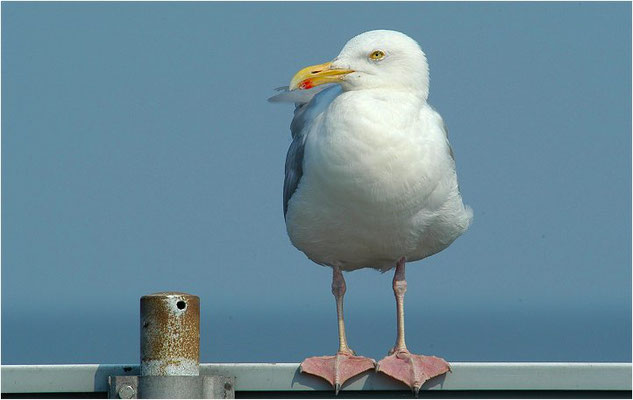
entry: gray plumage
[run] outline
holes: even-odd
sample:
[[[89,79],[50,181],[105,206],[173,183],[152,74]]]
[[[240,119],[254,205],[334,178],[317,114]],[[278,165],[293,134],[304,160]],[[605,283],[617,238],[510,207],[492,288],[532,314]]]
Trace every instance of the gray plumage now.
[[[286,158],[285,169],[285,176],[283,192],[283,206],[284,218],[286,215],[289,201],[299,185],[303,172],[303,162],[305,142],[307,138],[309,130],[309,124],[329,106],[329,104],[343,91],[339,85],[334,85],[324,88],[319,86],[318,90],[307,90],[288,92],[283,92],[269,99],[272,102],[294,102],[296,106],[293,119],[290,127],[292,139]]]

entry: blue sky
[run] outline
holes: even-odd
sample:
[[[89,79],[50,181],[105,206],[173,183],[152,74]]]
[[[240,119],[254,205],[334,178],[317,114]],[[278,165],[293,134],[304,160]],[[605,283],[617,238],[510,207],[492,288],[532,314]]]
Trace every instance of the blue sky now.
[[[138,302],[141,295],[164,290],[186,291],[202,297],[202,361],[292,361],[336,351],[336,324],[329,270],[313,264],[287,240],[281,206],[284,158],[290,139],[291,106],[266,103],[274,88],[286,84],[299,68],[331,60],[352,36],[371,29],[397,29],[416,39],[428,55],[431,77],[430,101],[447,122],[464,200],[475,210],[472,228],[445,251],[407,268],[407,341],[412,351],[443,356],[450,361],[631,361],[631,3],[3,3],[2,12],[2,363],[136,362],[138,358]],[[395,340],[395,311],[390,275],[364,270],[347,274],[346,317],[350,344],[358,353],[380,359]]]

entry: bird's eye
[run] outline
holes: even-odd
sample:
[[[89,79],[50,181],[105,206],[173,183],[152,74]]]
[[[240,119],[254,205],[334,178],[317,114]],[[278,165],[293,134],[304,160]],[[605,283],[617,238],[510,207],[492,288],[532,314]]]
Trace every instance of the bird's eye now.
[[[383,51],[379,50],[375,50],[369,54],[369,58],[373,60],[380,60],[384,58],[385,57],[385,53]]]

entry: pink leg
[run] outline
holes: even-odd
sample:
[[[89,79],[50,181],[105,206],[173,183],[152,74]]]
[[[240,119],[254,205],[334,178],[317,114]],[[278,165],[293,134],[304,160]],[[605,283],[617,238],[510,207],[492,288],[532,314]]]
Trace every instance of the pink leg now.
[[[334,387],[337,395],[342,384],[350,378],[368,370],[375,368],[375,361],[366,357],[356,356],[352,350],[348,347],[345,331],[343,312],[343,299],[346,289],[344,278],[339,268],[333,267],[332,293],[334,294],[336,301],[338,325],[339,349],[335,356],[310,357],[304,360],[301,364],[300,368],[301,372],[318,376],[326,380]]]
[[[404,297],[407,287],[407,283],[405,277],[405,259],[403,256],[397,263],[393,281],[393,288],[396,299],[397,315],[397,338],[394,348],[390,350],[389,355],[379,362],[376,370],[383,373],[408,385],[417,394],[424,382],[436,376],[438,376],[450,371],[450,366],[444,359],[433,356],[415,355],[410,353],[407,348],[405,343],[404,322]]]

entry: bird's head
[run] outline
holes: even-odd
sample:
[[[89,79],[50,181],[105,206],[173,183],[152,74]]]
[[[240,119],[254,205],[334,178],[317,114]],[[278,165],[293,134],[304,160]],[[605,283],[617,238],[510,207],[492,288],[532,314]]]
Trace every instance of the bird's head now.
[[[401,32],[386,30],[375,30],[360,34],[348,41],[336,58],[330,62],[307,67],[299,71],[292,79],[289,90],[300,89],[308,89],[326,83],[338,83],[346,90],[357,90],[381,88],[405,90],[415,92],[426,99],[428,95],[429,85],[429,77],[428,66],[425,54],[414,40]]]

